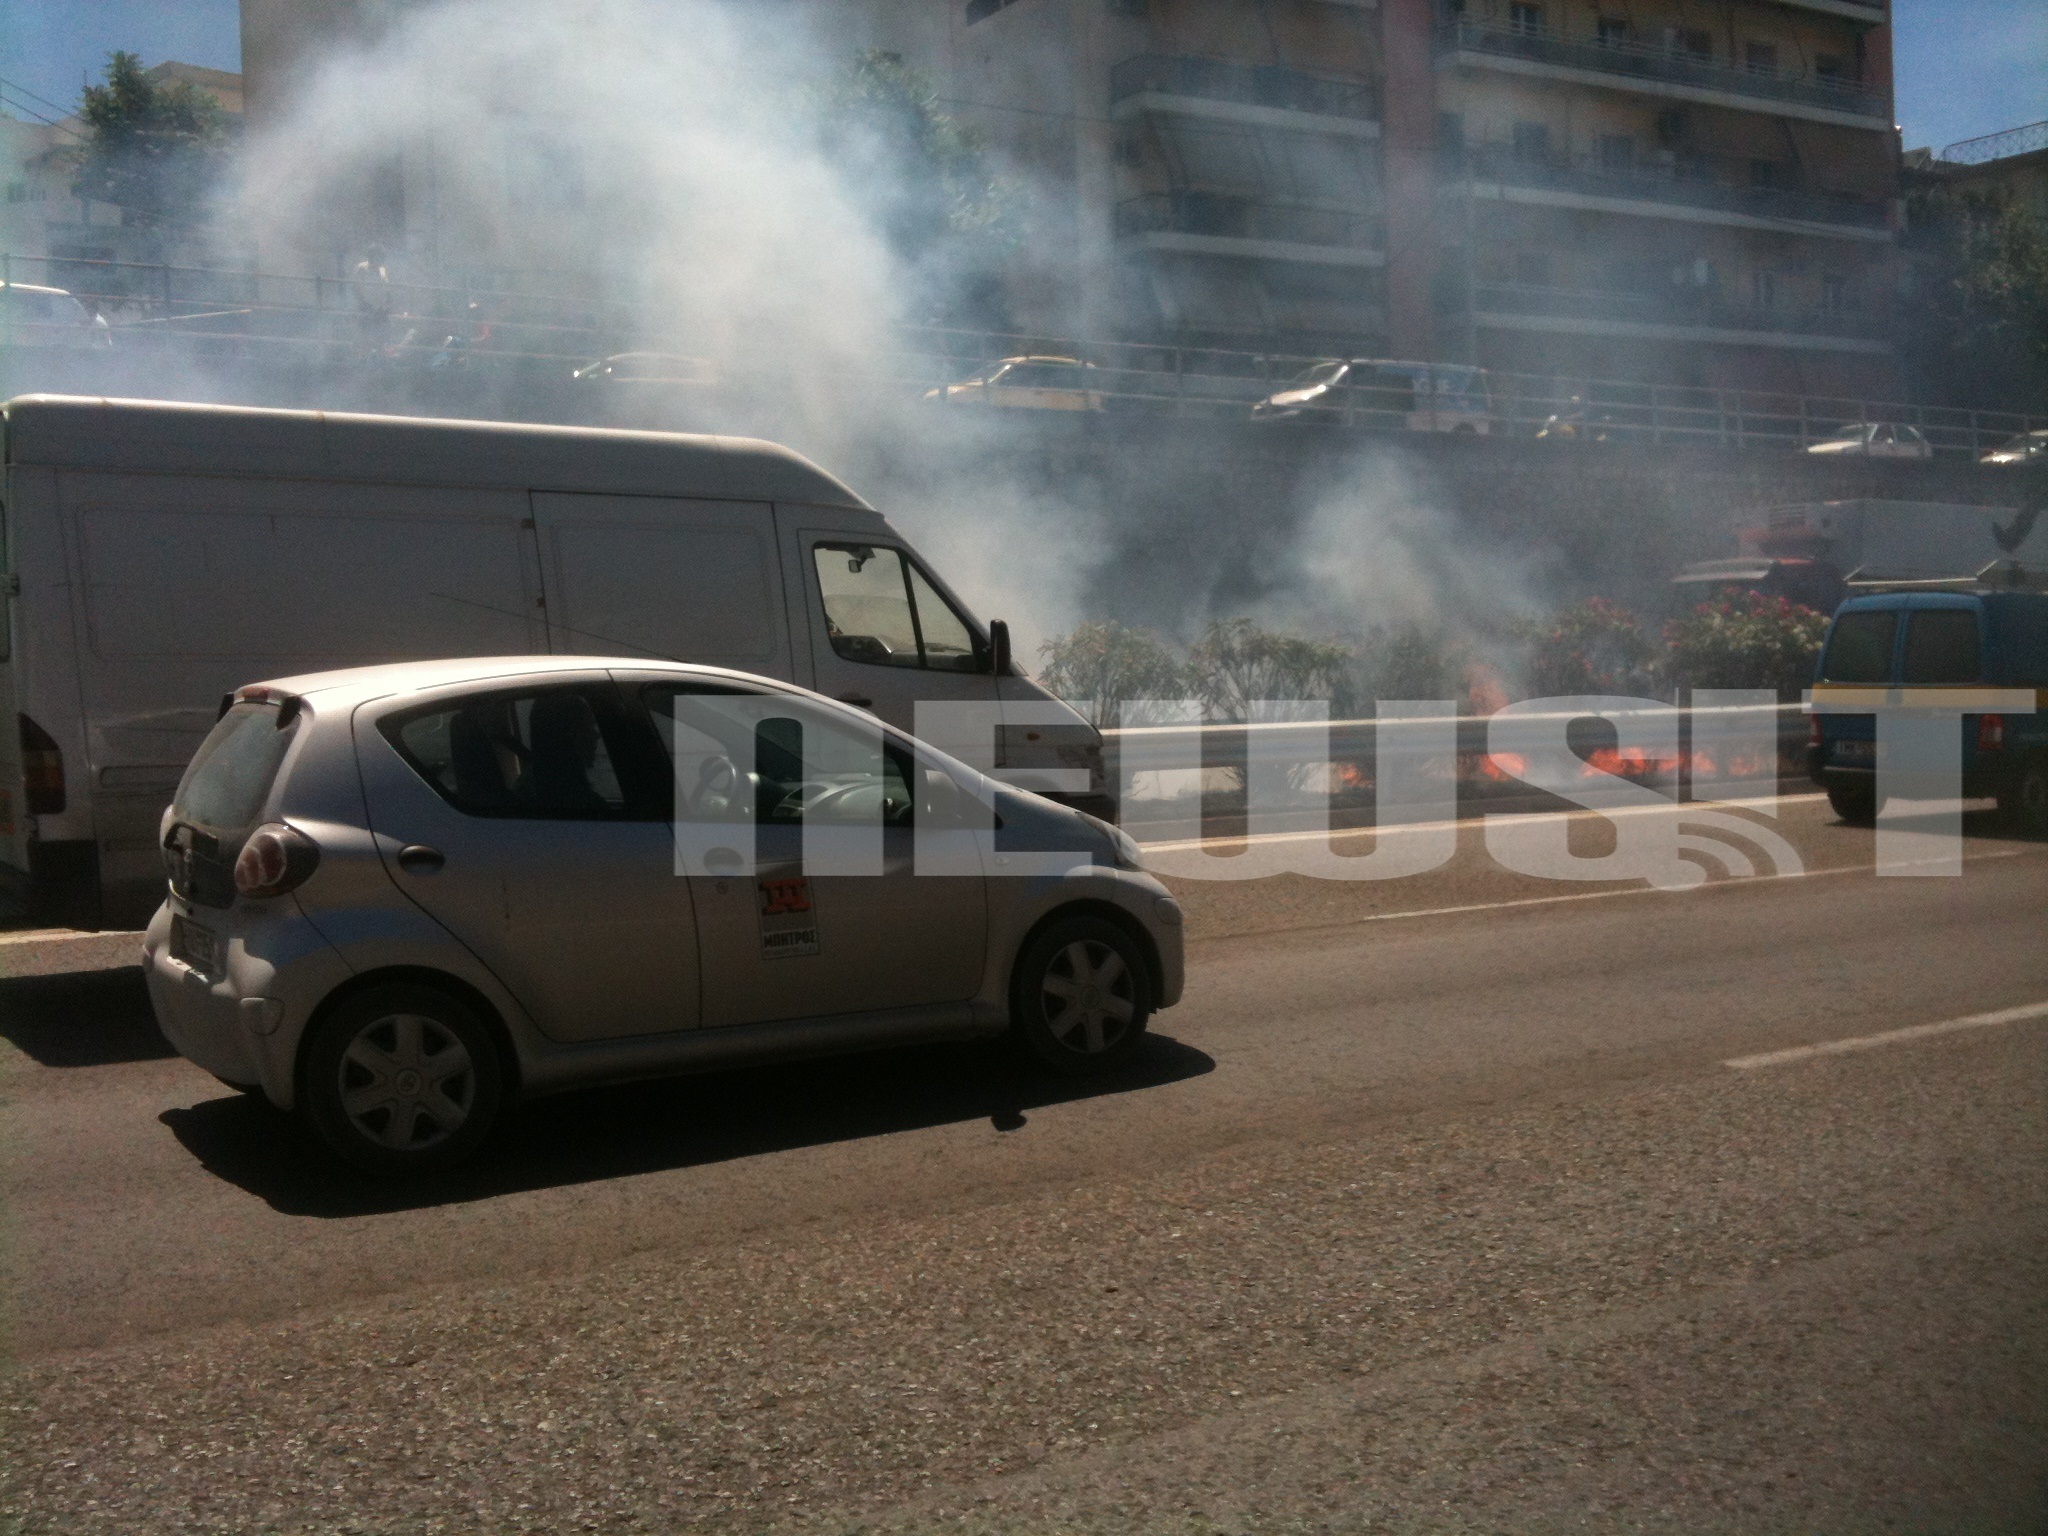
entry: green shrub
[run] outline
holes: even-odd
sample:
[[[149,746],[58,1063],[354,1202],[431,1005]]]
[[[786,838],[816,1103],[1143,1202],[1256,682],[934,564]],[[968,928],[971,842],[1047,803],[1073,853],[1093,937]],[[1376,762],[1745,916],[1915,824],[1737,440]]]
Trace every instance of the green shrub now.
[[[1662,632],[1670,678],[1684,688],[1772,688],[1782,696],[1793,696],[1810,683],[1829,621],[1827,615],[1784,599],[1749,593],[1698,606],[1692,613],[1669,621]]]

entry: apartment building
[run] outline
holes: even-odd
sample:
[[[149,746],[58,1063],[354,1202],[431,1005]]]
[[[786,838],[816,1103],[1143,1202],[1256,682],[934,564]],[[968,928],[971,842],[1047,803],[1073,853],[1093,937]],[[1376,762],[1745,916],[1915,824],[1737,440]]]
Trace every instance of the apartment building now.
[[[1885,331],[1895,299],[1899,169],[1891,106],[1888,0],[729,0],[780,17],[823,63],[880,47],[931,78],[949,112],[981,129],[1003,169],[1028,188],[1025,236],[997,284],[1010,324],[1038,335],[1161,340],[1269,352],[1438,359],[1556,375],[1888,397],[1898,389]],[[276,110],[302,60],[403,7],[393,0],[244,0],[244,54],[253,114]],[[429,254],[440,236],[414,226],[427,203],[400,167],[388,195],[363,197],[344,224]]]
[[[1843,0],[1469,0],[1438,24],[1434,73],[1440,166],[1437,301],[1440,346],[1498,367],[1842,395],[1889,389],[1893,379],[1886,333],[1897,284],[1892,255],[1899,218],[1897,148],[1891,121],[1887,16],[1883,3]]]

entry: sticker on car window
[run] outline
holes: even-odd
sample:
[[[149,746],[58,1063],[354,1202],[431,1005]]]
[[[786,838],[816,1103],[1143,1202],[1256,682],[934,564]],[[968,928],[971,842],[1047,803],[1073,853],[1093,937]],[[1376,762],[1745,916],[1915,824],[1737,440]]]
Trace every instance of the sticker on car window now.
[[[819,936],[813,912],[808,879],[803,877],[760,878],[758,885],[762,956],[769,959],[819,954]]]

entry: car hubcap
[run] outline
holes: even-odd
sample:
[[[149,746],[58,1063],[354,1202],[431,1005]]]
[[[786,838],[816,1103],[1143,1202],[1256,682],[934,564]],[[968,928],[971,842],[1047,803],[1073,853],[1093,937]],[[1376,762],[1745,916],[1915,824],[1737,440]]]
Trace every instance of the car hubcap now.
[[[1121,956],[1106,944],[1087,940],[1071,943],[1057,953],[1048,966],[1041,988],[1047,1025],[1054,1038],[1067,1048],[1085,1054],[1098,1054],[1114,1046],[1125,1035],[1135,1014],[1133,979]]]
[[[373,1021],[357,1034],[343,1054],[339,1072],[340,1102],[352,1125],[366,1140],[388,1149],[415,1152],[430,1149],[457,1133],[470,1116],[476,1089],[474,1065],[462,1041],[437,1020],[421,1015],[393,1015]]]

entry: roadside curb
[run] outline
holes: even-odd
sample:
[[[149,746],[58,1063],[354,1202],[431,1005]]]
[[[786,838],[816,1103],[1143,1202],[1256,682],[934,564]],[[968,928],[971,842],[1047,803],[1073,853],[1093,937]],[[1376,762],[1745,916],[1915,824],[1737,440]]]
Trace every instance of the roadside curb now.
[[[42,929],[0,933],[0,981],[25,977],[48,976],[124,968],[140,964],[142,935],[139,931],[86,932],[63,929]]]

